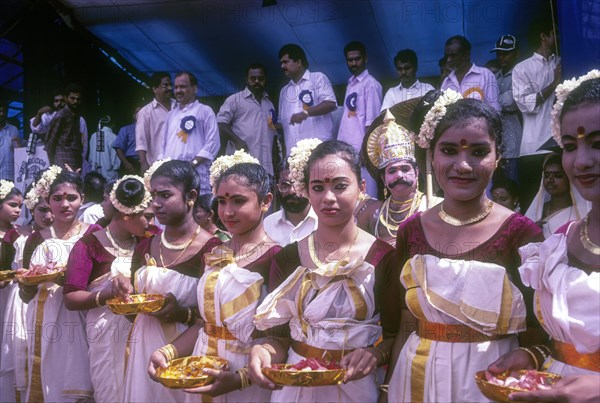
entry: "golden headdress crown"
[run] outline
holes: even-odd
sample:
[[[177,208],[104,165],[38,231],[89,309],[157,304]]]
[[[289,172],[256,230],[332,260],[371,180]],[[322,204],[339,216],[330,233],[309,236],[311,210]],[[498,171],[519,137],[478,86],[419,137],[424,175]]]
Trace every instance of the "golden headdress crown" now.
[[[372,164],[379,169],[386,167],[390,163],[402,160],[406,160],[415,161],[415,147],[411,132],[407,129],[397,124],[393,115],[388,109],[386,112],[383,123],[370,133],[367,143],[367,154]]]

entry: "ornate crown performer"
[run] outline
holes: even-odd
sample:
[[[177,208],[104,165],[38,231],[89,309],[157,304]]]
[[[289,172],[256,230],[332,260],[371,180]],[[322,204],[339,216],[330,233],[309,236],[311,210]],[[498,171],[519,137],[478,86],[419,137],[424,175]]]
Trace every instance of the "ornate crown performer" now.
[[[367,166],[373,177],[380,177],[385,186],[384,193],[390,192],[390,196],[383,201],[377,214],[370,214],[370,232],[391,244],[395,245],[396,235],[399,224],[417,211],[424,211],[427,207],[427,199],[418,189],[418,168],[415,156],[415,146],[411,132],[404,127],[397,124],[396,119],[390,110],[386,110],[384,119],[382,124],[378,126],[369,134],[365,144],[365,150],[369,160]]]

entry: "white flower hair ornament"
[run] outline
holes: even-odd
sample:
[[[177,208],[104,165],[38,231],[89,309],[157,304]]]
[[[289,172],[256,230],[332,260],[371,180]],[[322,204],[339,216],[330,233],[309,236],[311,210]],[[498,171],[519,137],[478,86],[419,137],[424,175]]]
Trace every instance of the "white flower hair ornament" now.
[[[0,180],[0,200],[1,200],[5,199],[10,192],[11,192],[14,187],[14,183],[10,181],[6,180]]]
[[[151,201],[152,197],[148,189],[145,185],[144,179],[136,175],[125,175],[115,183],[110,193],[110,199],[113,206],[120,212],[127,215],[137,214],[143,212],[147,208]],[[126,206],[119,202],[116,196],[116,191],[119,185],[126,179],[134,179],[139,181],[144,187],[144,196],[141,202],[134,206],[130,207]]]
[[[323,142],[322,140],[315,138],[299,140],[294,148],[293,146],[288,158],[289,174],[290,178],[294,184],[296,191],[301,194],[305,194],[304,175],[304,170],[309,158],[316,147]]]
[[[422,148],[429,148],[431,141],[434,137],[435,130],[438,124],[445,115],[447,111],[447,106],[452,104],[463,98],[461,94],[451,89],[446,89],[435,102],[432,107],[427,113],[421,126],[416,140],[417,144]]]
[[[145,186],[148,190],[151,188],[150,183],[152,176],[157,169],[163,164],[171,160],[170,158],[166,158],[164,159],[155,161],[144,174],[143,179],[143,181]]]
[[[38,203],[40,199],[39,195],[38,195],[36,187],[36,183],[34,182],[31,187],[29,191],[27,193],[25,198],[24,203],[28,209],[32,212]]]
[[[566,80],[555,89],[556,100],[551,113],[552,124],[551,122],[552,130],[552,134],[554,139],[562,149],[563,148],[561,133],[561,128],[560,119],[566,98],[570,95],[571,92],[577,88],[584,82],[593,79],[600,78],[600,70],[595,69],[582,76],[568,80]]]
[[[62,172],[62,168],[56,165],[52,165],[45,171],[36,183],[34,188],[38,196],[38,197],[49,198],[50,188],[55,181]]]
[[[213,190],[213,194],[216,191],[215,184],[221,175],[227,170],[235,165],[243,163],[247,163],[260,164],[259,160],[247,153],[242,149],[241,150],[237,150],[231,155],[225,155],[220,157],[213,161],[210,168],[210,177],[209,175],[210,184]]]

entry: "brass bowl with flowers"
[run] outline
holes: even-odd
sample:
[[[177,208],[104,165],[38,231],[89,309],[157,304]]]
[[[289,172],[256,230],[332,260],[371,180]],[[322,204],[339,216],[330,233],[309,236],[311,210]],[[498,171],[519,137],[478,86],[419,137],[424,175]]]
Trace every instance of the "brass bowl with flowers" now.
[[[535,385],[531,384],[531,379],[529,384],[535,388],[525,388],[501,385],[491,382],[486,379],[486,371],[482,370],[475,373],[475,380],[478,387],[482,394],[487,398],[493,401],[500,402],[519,402],[514,400],[509,400],[509,394],[517,392],[523,392],[540,389],[548,389],[554,383],[561,379],[561,376],[556,374],[531,370],[521,370],[510,373],[508,371],[502,374],[496,375],[496,379],[505,380],[510,376],[515,377],[517,376],[522,377],[528,375],[535,377]]]
[[[0,281],[6,281],[11,280],[16,276],[17,272],[14,270],[4,270],[0,271]]]
[[[107,300],[105,305],[114,313],[120,315],[130,315],[142,313],[150,313],[158,311],[163,308],[166,301],[165,297],[160,294],[133,294],[129,296],[127,301],[117,297]]]
[[[59,281],[63,279],[66,267],[62,266],[56,266],[53,270],[48,273],[40,274],[30,274],[33,272],[30,270],[25,271],[21,270],[16,272],[15,278],[20,284],[30,286],[35,286],[47,282],[55,282]]]
[[[229,362],[223,358],[212,356],[189,356],[170,361],[168,368],[158,368],[156,371],[156,378],[163,386],[173,389],[180,389],[200,387],[208,385],[214,382],[215,378],[202,372],[205,368],[209,368],[219,370],[225,370],[229,368]]]
[[[311,370],[306,368],[301,370],[294,369],[292,364],[274,364],[270,367],[265,367],[261,368],[263,374],[276,385],[283,386],[296,386],[307,387],[337,385],[342,382],[346,374],[346,369]]]

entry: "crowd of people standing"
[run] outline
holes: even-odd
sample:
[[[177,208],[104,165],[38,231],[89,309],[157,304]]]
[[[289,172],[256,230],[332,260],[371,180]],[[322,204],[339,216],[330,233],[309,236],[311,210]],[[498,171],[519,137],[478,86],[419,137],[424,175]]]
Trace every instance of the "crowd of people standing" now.
[[[535,23],[531,29],[539,45],[532,57],[516,65],[516,39],[511,34],[500,37],[494,48],[502,67],[497,76],[470,61],[470,42],[458,35],[445,43],[445,60],[451,71],[437,90],[416,80],[417,58],[413,51],[400,51],[395,59],[401,83],[382,96],[382,86],[367,72],[367,49],[359,42],[349,42],[343,51],[350,74],[337,136],[332,112],[338,108],[331,84],[325,74],[309,71],[306,55],[297,44],[284,45],[279,52],[282,71],[291,80],[282,88],[277,111],[265,91],[266,69],[258,63],[247,67],[247,88],[227,99],[217,114],[196,99],[198,79],[189,72],[153,75],[149,81],[155,98],[136,112],[136,125],[122,129],[112,145],[121,163],[121,173],[107,182],[95,172],[85,174],[87,127],[78,111],[82,90],[74,85],[31,119],[31,128],[44,146],[51,165],[22,193],[7,176],[0,180],[0,270],[18,277],[0,282],[2,326],[1,401],[193,402],[209,396],[218,401],[372,401],[485,401],[473,377],[481,369],[493,374],[533,368],[564,376],[549,390],[515,393],[515,399],[538,401],[594,401],[600,398],[600,190],[600,151],[600,71],[560,83],[560,65],[553,56],[554,29]],[[261,369],[283,363],[295,364],[309,357],[337,363],[346,370],[341,384],[321,387],[278,387]],[[228,369],[205,371],[216,379],[209,385],[183,390],[169,389],[157,382],[157,373],[177,357],[213,355],[228,360]],[[121,316],[110,311],[106,302],[114,298],[125,301],[135,294],[161,294],[165,301],[160,311]],[[539,163],[539,195],[514,194],[513,181]],[[26,270],[64,270],[64,278],[33,285],[17,280]],[[283,131],[282,162],[273,167],[273,142],[278,129]],[[24,203],[33,218],[27,225],[14,226]],[[539,150],[552,135],[555,153]],[[378,181],[384,188],[384,200],[378,200]]]

